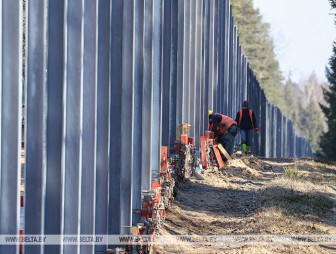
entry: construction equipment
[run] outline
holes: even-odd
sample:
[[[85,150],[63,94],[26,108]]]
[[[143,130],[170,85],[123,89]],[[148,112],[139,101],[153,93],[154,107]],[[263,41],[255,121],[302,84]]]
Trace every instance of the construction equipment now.
[[[152,182],[152,189],[143,191],[142,200],[142,208],[140,212],[141,220],[136,226],[134,232],[138,235],[156,235],[157,232],[161,227],[164,221],[166,210],[170,208],[174,200],[174,196],[176,196],[176,186],[183,181],[185,177],[192,176],[196,166],[198,164],[198,160],[195,155],[195,150],[194,139],[188,136],[189,124],[182,124],[177,127],[178,138],[174,143],[174,153],[168,159],[168,147],[161,147],[161,162],[159,178],[155,181]],[[137,249],[138,253],[147,253],[149,246],[139,246],[133,246]]]
[[[215,160],[214,154],[212,148],[215,143],[214,134],[214,133],[210,131],[206,131],[204,136],[201,136],[200,139],[200,156],[202,167],[206,169],[211,169],[214,165],[214,158]]]
[[[204,136],[200,136],[200,154],[202,166],[203,168],[212,169],[214,165],[215,166],[219,168],[223,168],[225,167],[225,163],[222,157],[222,153],[224,155],[225,159],[225,161],[228,161],[232,159],[225,149],[221,144],[217,144],[215,143],[214,132],[208,131],[206,131]]]
[[[174,155],[171,156],[170,161],[171,165],[174,165],[174,169],[177,183],[183,182],[185,176],[189,177],[192,176],[196,166],[198,164],[198,160],[195,155],[195,151],[196,149],[194,143],[194,138],[188,136],[189,129],[190,125],[185,123],[177,127],[177,133],[181,134],[178,139],[174,143]]]

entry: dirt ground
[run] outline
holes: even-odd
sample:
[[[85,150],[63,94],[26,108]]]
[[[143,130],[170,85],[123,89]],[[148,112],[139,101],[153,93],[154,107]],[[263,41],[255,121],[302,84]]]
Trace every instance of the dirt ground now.
[[[222,172],[216,169],[206,170],[202,175],[205,180],[198,180],[194,178],[187,179],[180,187],[174,204],[168,213],[163,227],[160,231],[160,235],[296,235],[336,235],[336,165],[323,163],[309,159],[290,159],[282,160],[257,158],[252,156],[246,157],[237,155]],[[169,253],[242,253],[250,254],[257,253],[336,253],[336,246],[324,245],[308,245],[253,244],[246,245],[192,244],[175,242],[175,244],[154,246],[153,252],[158,254]]]

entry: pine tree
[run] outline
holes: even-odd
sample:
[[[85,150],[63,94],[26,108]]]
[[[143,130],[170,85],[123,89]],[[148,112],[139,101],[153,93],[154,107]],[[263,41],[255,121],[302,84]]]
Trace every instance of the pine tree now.
[[[333,54],[329,60],[329,67],[326,68],[326,75],[330,85],[329,87],[324,89],[324,96],[328,106],[320,105],[327,119],[328,131],[324,133],[320,141],[320,147],[319,156],[331,160],[336,161],[336,101],[336,42],[334,42],[333,49]]]
[[[252,0],[232,0],[232,6],[235,19],[235,24],[238,29],[238,33],[243,52],[247,57],[250,64],[261,86],[264,90],[268,99],[283,110],[285,105],[283,97],[283,86],[282,82],[283,78],[280,69],[274,50],[274,42],[269,33],[270,25],[262,21],[262,17],[259,10],[254,8]]]

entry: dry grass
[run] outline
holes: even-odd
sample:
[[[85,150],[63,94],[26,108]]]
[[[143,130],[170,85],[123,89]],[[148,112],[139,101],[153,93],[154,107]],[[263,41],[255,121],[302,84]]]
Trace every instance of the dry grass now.
[[[200,235],[213,234],[224,235],[253,234],[336,234],[336,214],[335,205],[336,189],[335,185],[336,179],[336,165],[327,165],[309,160],[300,160],[288,159],[283,161],[279,160],[258,160],[254,158],[239,158],[230,162],[230,167],[221,172],[217,170],[208,171],[203,175],[206,180],[200,181],[192,179],[183,184],[175,205],[169,213],[161,234],[195,234]],[[311,246],[263,245],[219,246],[182,244],[178,245],[155,247],[156,253],[264,253],[336,253],[336,246]],[[291,177],[285,174],[284,168],[296,169]]]

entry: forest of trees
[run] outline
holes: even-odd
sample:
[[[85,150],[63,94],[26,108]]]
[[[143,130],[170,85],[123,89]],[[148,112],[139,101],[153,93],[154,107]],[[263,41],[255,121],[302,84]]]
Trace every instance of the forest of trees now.
[[[269,32],[270,26],[268,23],[262,22],[262,17],[260,14],[259,10],[254,8],[252,0],[232,0],[231,2],[236,25],[238,29],[238,33],[241,45],[244,53],[247,57],[251,67],[260,83],[261,86],[264,90],[268,100],[280,107],[282,109],[284,106],[282,76],[279,65],[274,52],[274,44]]]
[[[231,0],[235,22],[244,54],[247,56],[249,62],[269,101],[278,106],[287,117],[293,120],[297,133],[305,138],[310,142],[313,152],[318,152],[320,139],[323,132],[327,131],[327,126],[324,115],[319,105],[320,102],[325,105],[323,98],[323,88],[327,85],[317,79],[314,73],[298,84],[294,82],[289,78],[285,79],[281,73],[280,68],[275,52],[274,42],[270,34],[270,24],[263,22],[259,9],[254,8],[253,4],[253,0]]]
[[[336,126],[336,41],[334,41],[333,49],[333,53],[329,60],[329,65],[326,69],[326,75],[330,86],[324,88],[324,96],[326,103],[320,105],[324,113],[327,120],[327,130],[322,135],[320,142],[320,148],[318,152],[318,155],[323,158],[331,160],[336,161],[336,130],[335,132]],[[331,5],[332,9],[336,10],[336,0],[329,0]],[[336,13],[335,15],[335,25],[336,23]]]
[[[319,148],[319,141],[323,131],[327,131],[327,126],[324,117],[324,115],[320,107],[319,103],[326,105],[323,96],[323,87],[327,86],[320,81],[319,81],[315,73],[312,73],[309,77],[298,84],[289,79],[284,83],[284,98],[286,105],[283,113],[293,120],[298,135],[305,137],[310,142],[313,152],[316,152]]]

